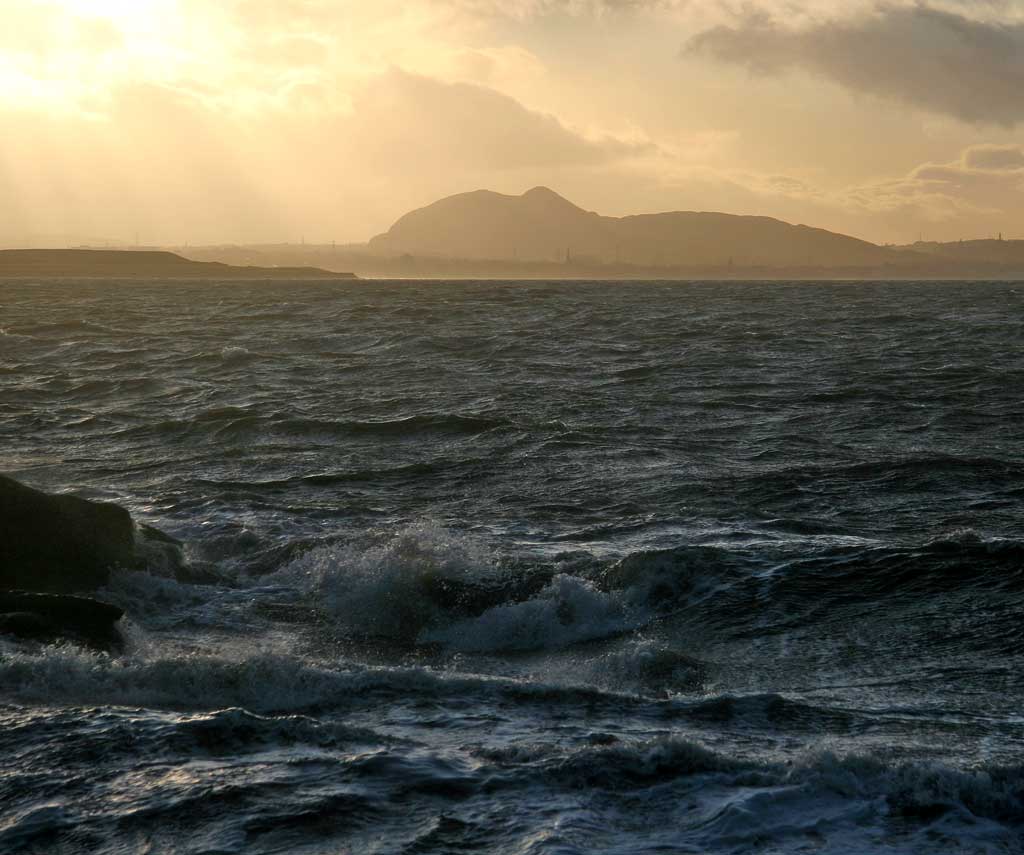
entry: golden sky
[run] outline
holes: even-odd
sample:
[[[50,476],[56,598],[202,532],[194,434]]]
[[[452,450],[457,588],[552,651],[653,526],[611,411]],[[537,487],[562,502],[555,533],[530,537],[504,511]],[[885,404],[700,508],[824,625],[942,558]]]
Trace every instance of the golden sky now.
[[[0,0],[0,243],[126,240],[157,244],[282,241],[361,241],[387,228],[401,213],[445,195],[483,187],[514,194],[544,184],[589,209],[612,215],[665,210],[708,210],[771,215],[885,242],[1024,234],[1024,4],[1015,0],[908,2],[749,0],[94,0]]]

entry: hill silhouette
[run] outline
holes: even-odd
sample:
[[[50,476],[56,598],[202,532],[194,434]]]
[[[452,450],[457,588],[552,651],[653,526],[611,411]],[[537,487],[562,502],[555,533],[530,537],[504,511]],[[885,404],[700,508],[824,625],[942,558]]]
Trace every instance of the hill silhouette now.
[[[906,246],[897,247],[897,249],[962,263],[988,263],[1020,266],[1024,264],[1024,240],[999,239],[956,240],[952,242],[919,242]]]
[[[618,217],[603,216],[582,209],[546,187],[536,187],[518,197],[482,190],[451,196],[402,216],[387,232],[370,240],[370,248],[376,252],[474,259],[494,259],[524,261],[581,260],[655,266],[690,265],[765,267],[859,267],[906,263],[906,254],[841,234],[766,217],[703,212],[675,212]]]
[[[352,278],[355,274],[331,272],[313,267],[261,267],[235,266],[218,262],[194,261],[168,251],[129,250],[55,249],[0,249],[0,278],[73,278],[77,277],[197,279],[322,279]]]

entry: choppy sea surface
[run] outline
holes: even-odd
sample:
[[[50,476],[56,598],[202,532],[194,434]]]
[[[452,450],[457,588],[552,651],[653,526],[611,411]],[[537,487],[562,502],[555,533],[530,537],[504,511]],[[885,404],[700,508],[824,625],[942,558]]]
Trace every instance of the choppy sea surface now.
[[[170,579],[166,568],[117,573],[99,596],[127,609],[124,654],[0,643],[0,852],[48,853],[1021,853],[1024,839],[1024,285],[997,283],[806,284],[401,282],[145,284],[0,282],[0,470],[39,488],[113,501],[183,541],[201,584]]]

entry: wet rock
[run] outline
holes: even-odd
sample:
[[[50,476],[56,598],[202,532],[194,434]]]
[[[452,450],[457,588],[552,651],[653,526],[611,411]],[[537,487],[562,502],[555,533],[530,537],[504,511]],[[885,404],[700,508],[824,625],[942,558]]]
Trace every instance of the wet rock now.
[[[209,567],[193,565],[186,560],[182,543],[168,534],[145,524],[137,524],[136,555],[133,566],[137,569],[145,569],[155,575],[173,578],[180,582],[191,584],[214,584],[221,580]]]
[[[145,542],[155,546],[164,547],[173,551],[176,555],[180,556],[180,549],[181,545],[180,541],[165,533],[151,526],[144,524],[139,524],[138,528],[140,538]]]
[[[107,584],[111,568],[136,569],[194,584],[216,583],[217,577],[209,568],[193,567],[186,561],[182,544],[174,538],[148,525],[134,523],[128,511],[115,504],[92,501],[69,495],[49,495],[0,474],[0,588],[57,593],[89,592]]]
[[[20,591],[0,591],[0,633],[20,639],[47,643],[64,640],[107,651],[120,649],[124,644],[117,624],[125,613],[119,607],[89,598],[56,594],[45,594]]]
[[[144,570],[153,575],[172,578],[181,583],[196,585],[213,585],[224,584],[225,578],[217,572],[214,563],[198,561],[191,561],[186,558],[184,544],[175,538],[151,526],[141,523],[136,525],[136,557],[133,569]]]
[[[21,639],[44,640],[53,636],[54,632],[54,625],[39,614],[31,612],[12,612],[0,614],[0,634],[11,635]]]
[[[51,495],[24,485],[8,477],[0,475],[0,587],[53,592],[90,591],[107,582],[110,568],[116,566],[131,566],[136,560],[134,527],[130,514],[115,504],[91,501],[68,495]]]

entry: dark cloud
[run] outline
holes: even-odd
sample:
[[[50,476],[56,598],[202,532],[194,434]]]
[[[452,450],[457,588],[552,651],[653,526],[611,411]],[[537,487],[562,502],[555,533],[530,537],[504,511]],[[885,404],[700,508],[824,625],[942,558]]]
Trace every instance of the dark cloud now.
[[[973,122],[992,122],[1010,126],[1024,119],[1024,24],[983,21],[920,4],[912,6],[887,6],[851,19],[835,20],[796,30],[761,15],[740,26],[719,26],[697,35],[687,45],[686,51],[710,56],[722,62],[746,67],[758,74],[779,74],[791,69],[804,69],[851,89]]]

